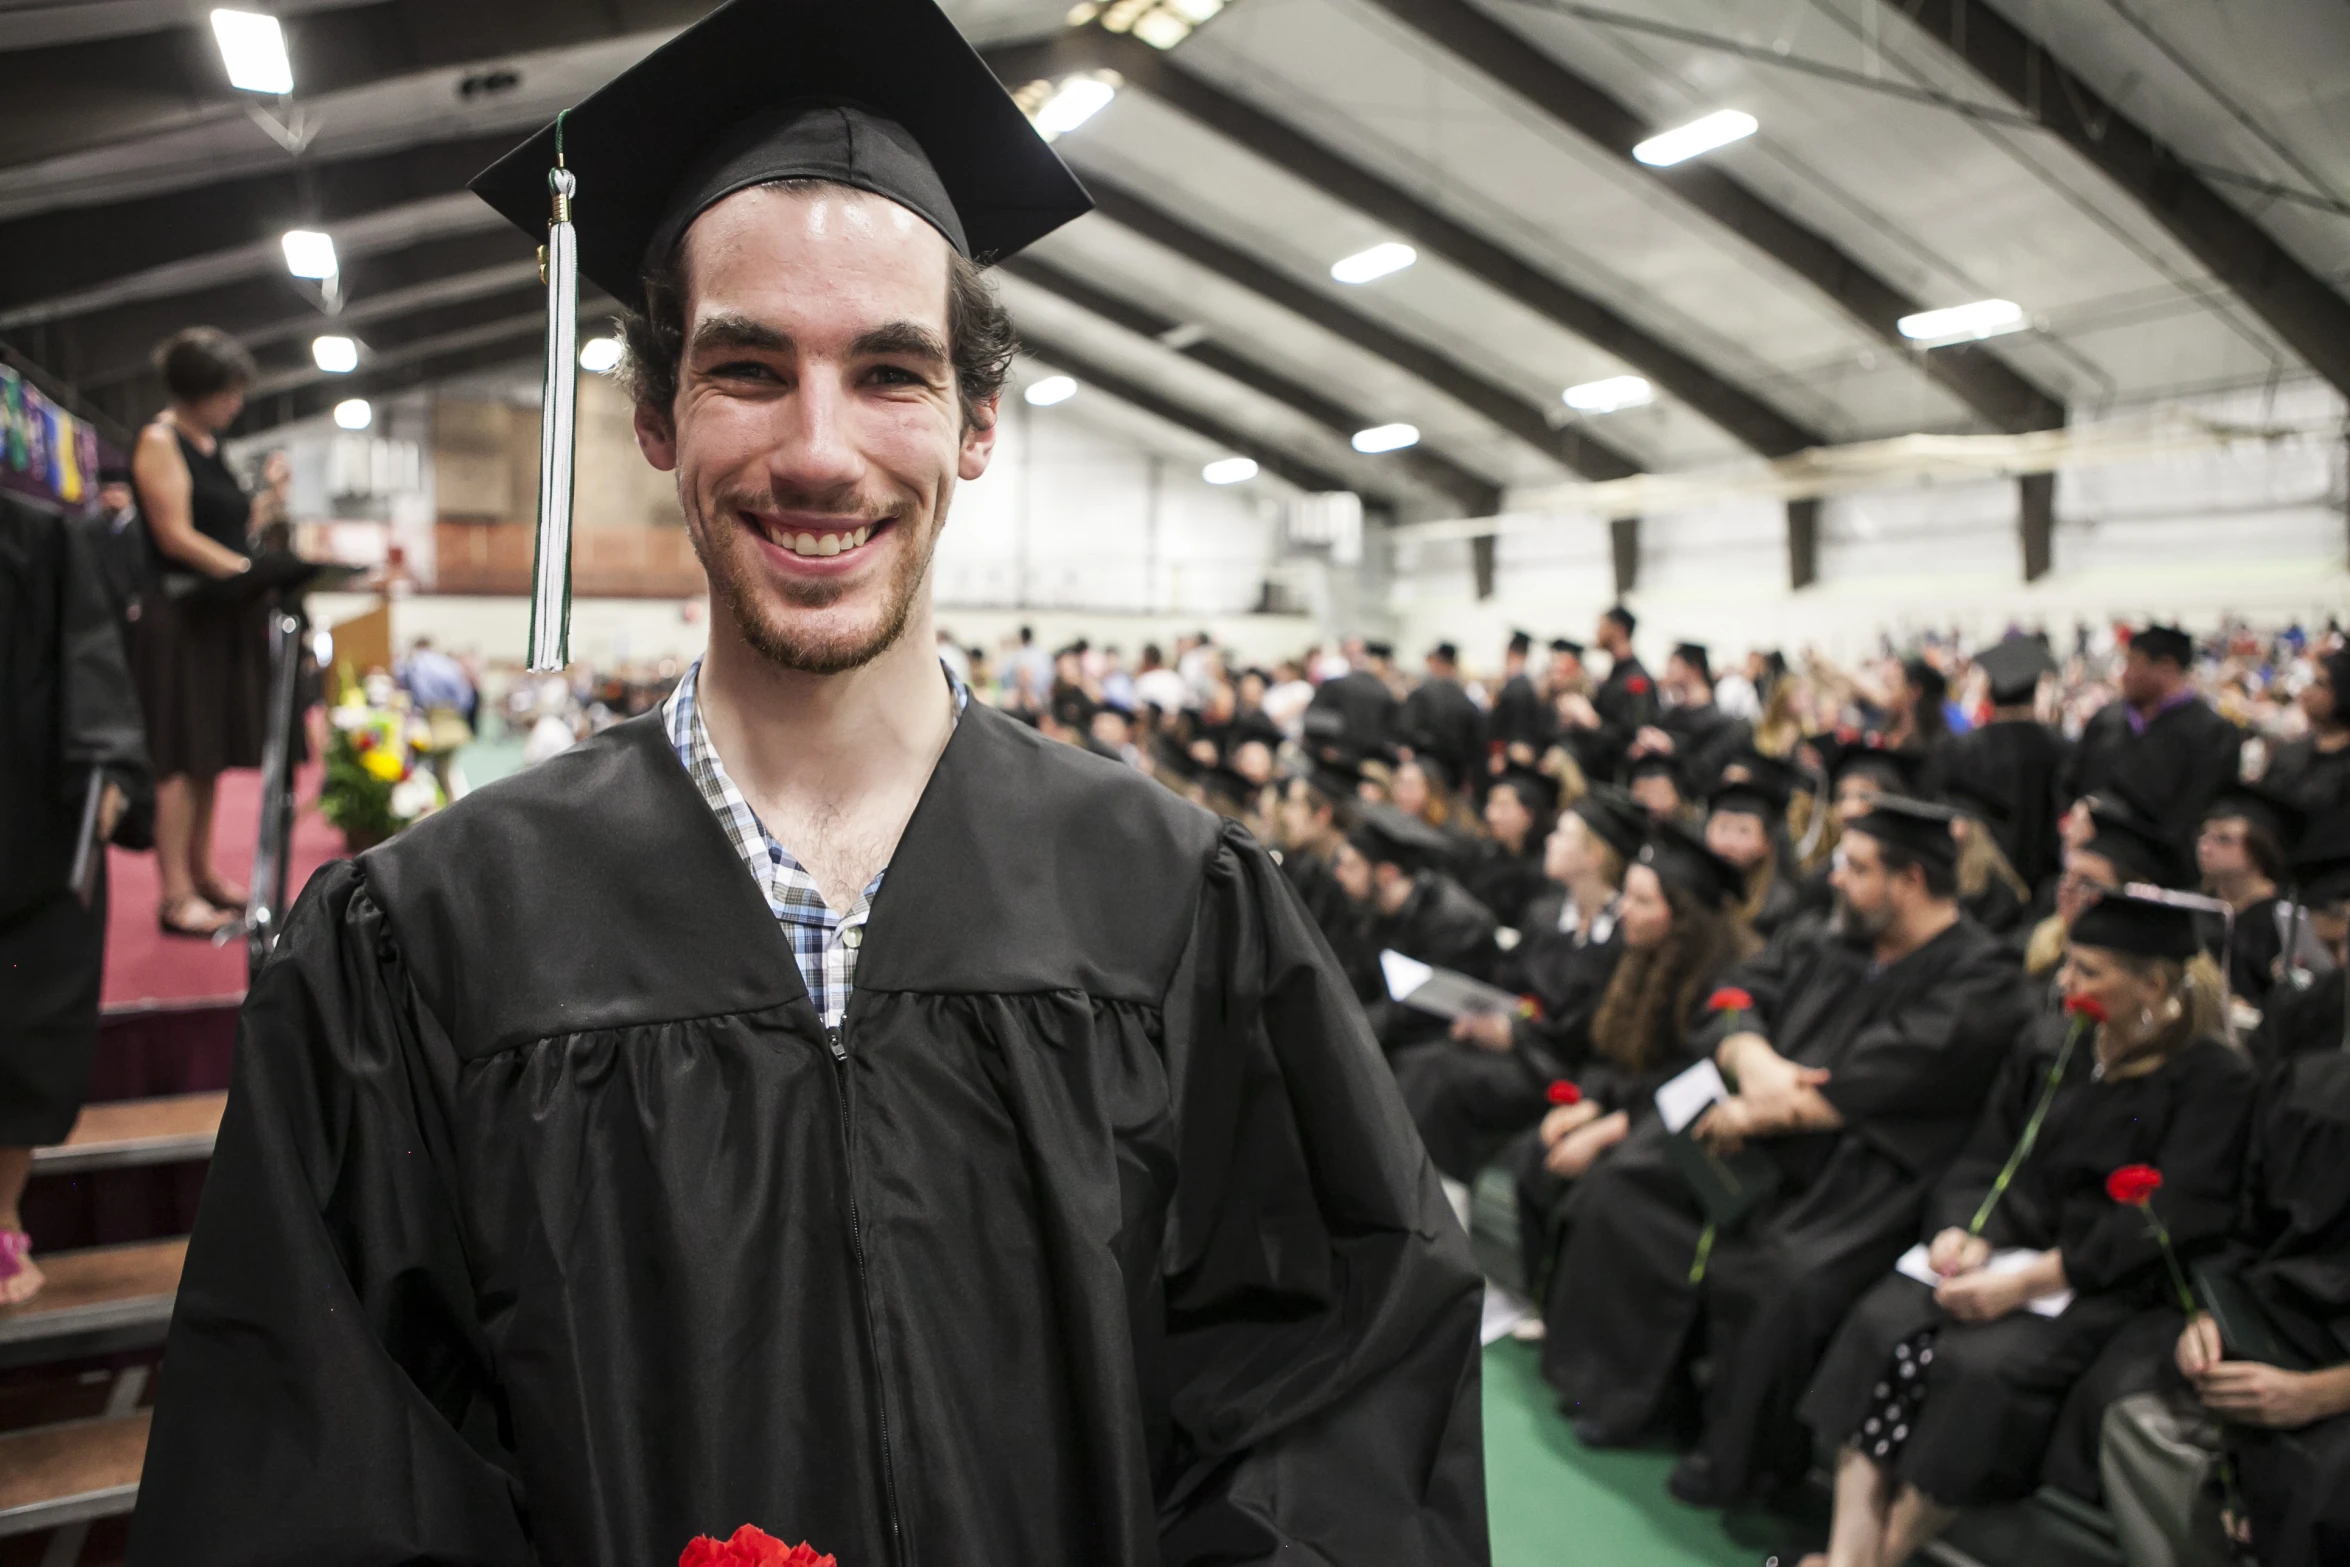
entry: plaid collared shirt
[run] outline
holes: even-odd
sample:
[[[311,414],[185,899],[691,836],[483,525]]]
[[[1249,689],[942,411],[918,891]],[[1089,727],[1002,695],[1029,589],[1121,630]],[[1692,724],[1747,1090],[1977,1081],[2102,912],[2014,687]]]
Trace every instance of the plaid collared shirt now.
[[[887,871],[878,872],[848,910],[837,913],[828,906],[813,876],[769,833],[729,776],[708,735],[695,697],[700,663],[694,661],[663,706],[665,727],[673,749],[761,890],[790,944],[806,989],[827,1028],[838,1027],[844,1017],[871,907]],[[968,687],[947,670],[958,724],[968,702]]]

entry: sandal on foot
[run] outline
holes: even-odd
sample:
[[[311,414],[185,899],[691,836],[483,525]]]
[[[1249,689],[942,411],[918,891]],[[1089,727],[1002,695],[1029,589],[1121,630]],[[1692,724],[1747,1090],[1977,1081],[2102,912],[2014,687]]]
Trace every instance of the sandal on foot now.
[[[22,1305],[37,1295],[45,1281],[40,1271],[31,1261],[31,1237],[23,1230],[0,1230],[0,1306]]]
[[[192,896],[177,903],[160,906],[157,917],[159,928],[165,935],[209,940],[236,923],[236,916],[215,907],[204,898]],[[189,917],[191,909],[202,909],[214,917],[207,920],[200,915],[194,918]]]

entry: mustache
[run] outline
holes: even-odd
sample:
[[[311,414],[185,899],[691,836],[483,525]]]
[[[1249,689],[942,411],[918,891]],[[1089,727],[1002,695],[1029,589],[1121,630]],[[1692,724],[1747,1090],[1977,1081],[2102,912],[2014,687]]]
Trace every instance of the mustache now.
[[[713,494],[713,505],[722,512],[782,513],[790,512],[863,521],[895,521],[907,508],[903,496],[878,495],[855,489],[822,492],[785,489],[770,486],[757,489],[724,487]]]

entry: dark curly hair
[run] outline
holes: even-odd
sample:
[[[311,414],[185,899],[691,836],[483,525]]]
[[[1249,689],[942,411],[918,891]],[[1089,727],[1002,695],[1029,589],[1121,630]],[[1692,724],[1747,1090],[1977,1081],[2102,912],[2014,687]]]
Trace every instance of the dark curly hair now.
[[[949,346],[965,428],[982,427],[982,406],[1001,394],[1018,344],[1010,312],[1003,306],[981,267],[950,247],[947,312]],[[625,312],[618,320],[626,352],[617,373],[621,384],[635,402],[667,411],[673,407],[678,388],[684,343],[684,282],[676,252],[643,276],[646,312]],[[830,187],[833,182],[793,177],[760,187],[798,193]]]
[[[1690,1030],[1706,997],[1731,964],[1753,952],[1760,943],[1736,908],[1716,910],[1666,882],[1665,895],[1674,917],[1664,941],[1647,950],[1626,950],[1616,967],[1591,1024],[1593,1053],[1631,1072],[1646,1073],[1661,1064]]]
[[[227,333],[209,326],[195,326],[181,330],[157,346],[152,360],[169,394],[176,400],[192,404],[233,387],[250,386],[257,378],[257,368],[250,354]]]

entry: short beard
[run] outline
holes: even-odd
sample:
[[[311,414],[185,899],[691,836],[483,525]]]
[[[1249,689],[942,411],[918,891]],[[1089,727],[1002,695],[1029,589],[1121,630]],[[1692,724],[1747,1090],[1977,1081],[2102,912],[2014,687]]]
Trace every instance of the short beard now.
[[[1893,910],[1889,907],[1880,908],[1874,915],[1864,915],[1854,907],[1844,893],[1839,891],[1836,896],[1831,928],[1847,943],[1857,946],[1870,946],[1879,940],[1893,923]]]
[[[689,537],[707,575],[713,601],[724,609],[749,647],[780,669],[816,675],[841,674],[872,662],[903,637],[926,579],[939,530],[928,518],[902,514],[891,526],[903,537],[896,566],[885,584],[881,616],[869,635],[819,634],[793,622],[788,606],[819,609],[839,601],[849,586],[837,581],[791,582],[772,588],[747,532],[735,519],[736,511],[770,509],[768,496],[722,491],[716,501],[716,521],[699,511],[680,482],[680,499],[689,514]],[[780,596],[786,612],[778,614],[770,602]]]

